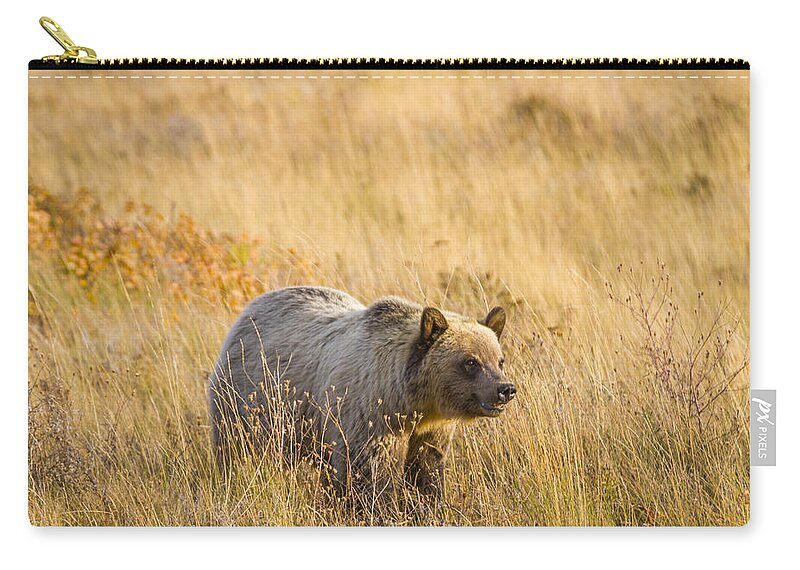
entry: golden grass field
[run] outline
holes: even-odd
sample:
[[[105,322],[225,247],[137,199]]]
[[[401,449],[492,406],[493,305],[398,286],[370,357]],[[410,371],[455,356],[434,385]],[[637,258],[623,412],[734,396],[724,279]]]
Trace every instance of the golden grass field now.
[[[262,292],[290,284],[319,284],[340,288],[367,302],[390,293],[477,317],[497,303],[510,312],[504,340],[508,374],[518,386],[518,396],[501,417],[461,427],[448,463],[444,501],[425,505],[413,497],[378,522],[401,525],[740,525],[749,519],[749,82],[745,80],[212,80],[35,80],[29,84],[29,514],[35,525],[355,525],[376,523],[330,498],[303,469],[284,469],[278,457],[261,458],[224,477],[214,469],[204,386],[225,334],[245,302]]]

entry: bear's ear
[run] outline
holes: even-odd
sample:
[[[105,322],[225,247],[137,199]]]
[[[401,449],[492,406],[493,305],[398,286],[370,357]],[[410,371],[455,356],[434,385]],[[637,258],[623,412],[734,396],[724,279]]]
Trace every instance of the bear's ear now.
[[[480,322],[494,332],[499,340],[506,324],[506,313],[504,309],[498,306],[491,309],[485,318]]]
[[[446,331],[448,327],[448,323],[442,312],[435,308],[431,307],[426,307],[422,312],[420,333],[421,331],[421,341],[424,346],[429,347]]]

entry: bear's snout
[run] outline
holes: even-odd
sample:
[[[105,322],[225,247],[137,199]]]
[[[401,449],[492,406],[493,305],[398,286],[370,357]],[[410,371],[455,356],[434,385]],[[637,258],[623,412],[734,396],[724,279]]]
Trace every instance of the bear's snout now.
[[[478,415],[492,417],[496,417],[503,411],[505,407],[516,395],[516,386],[512,383],[506,382],[488,384],[484,388],[481,395],[479,392],[473,395],[480,408]]]
[[[504,404],[510,401],[515,397],[516,391],[514,384],[510,383],[503,383],[498,388],[498,402]]]

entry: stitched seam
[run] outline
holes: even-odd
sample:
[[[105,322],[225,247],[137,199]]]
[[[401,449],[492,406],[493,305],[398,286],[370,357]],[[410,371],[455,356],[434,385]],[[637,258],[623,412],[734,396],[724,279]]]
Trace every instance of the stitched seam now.
[[[174,79],[185,80],[208,79],[224,80],[231,79],[266,80],[283,80],[332,79],[363,80],[372,79],[395,80],[468,80],[472,79],[527,80],[559,80],[564,79],[581,80],[585,79],[618,80],[642,79],[646,80],[677,79],[749,79],[749,75],[661,75],[657,76],[627,75],[570,75],[562,76],[540,75],[368,75],[179,75],[113,75],[109,76],[65,75],[33,75],[28,79]]]

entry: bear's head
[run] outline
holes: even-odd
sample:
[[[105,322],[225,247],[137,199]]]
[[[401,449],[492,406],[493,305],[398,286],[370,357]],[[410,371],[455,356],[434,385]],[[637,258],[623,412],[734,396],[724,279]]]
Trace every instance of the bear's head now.
[[[421,314],[419,350],[424,352],[420,371],[424,378],[426,386],[427,404],[431,414],[444,420],[455,419],[470,419],[480,417],[495,417],[501,414],[505,406],[516,395],[516,388],[505,375],[503,355],[499,340],[506,322],[506,312],[500,307],[493,308],[484,319],[477,321],[454,317],[449,321],[442,312],[435,308],[426,307]]]

